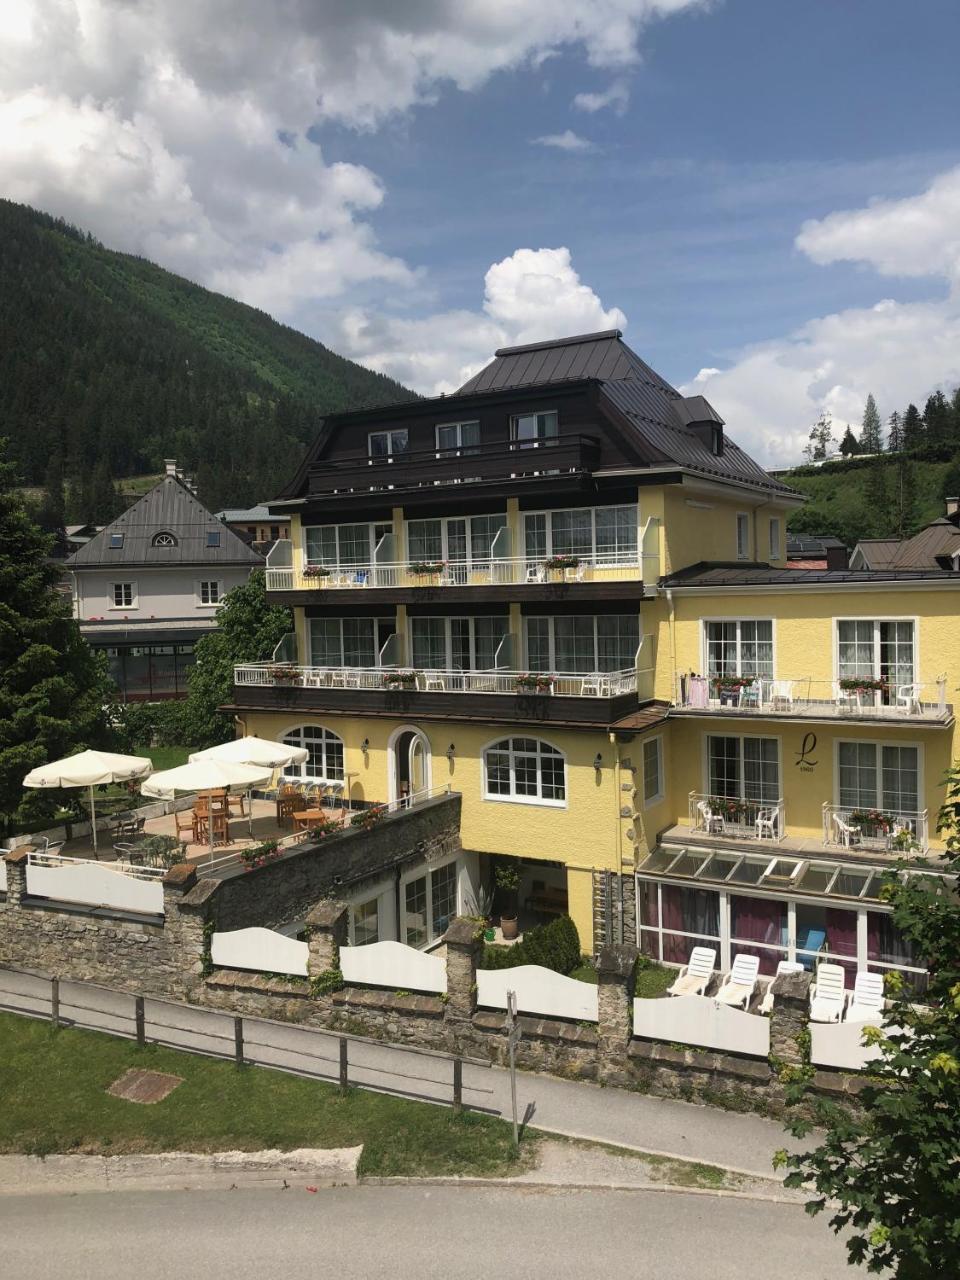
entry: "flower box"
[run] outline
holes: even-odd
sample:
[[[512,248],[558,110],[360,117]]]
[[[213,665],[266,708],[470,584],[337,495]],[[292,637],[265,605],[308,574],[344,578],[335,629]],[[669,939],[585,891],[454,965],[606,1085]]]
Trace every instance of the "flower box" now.
[[[416,686],[419,673],[415,671],[412,670],[408,671],[396,671],[386,672],[382,678],[383,685],[388,688],[410,688]]]
[[[839,688],[846,692],[864,693],[871,692],[878,692],[885,693],[889,687],[886,680],[863,677],[855,677],[853,678],[844,678],[839,681]]]
[[[409,568],[411,573],[417,576],[433,576],[441,574],[445,567],[445,562],[441,561],[435,562],[418,561],[410,563]]]
[[[284,683],[288,684],[299,683],[301,676],[300,672],[296,667],[288,666],[275,666],[268,669],[268,674],[274,683]]]
[[[240,851],[240,858],[247,870],[252,870],[278,858],[282,856],[282,852],[276,840],[272,840]]]
[[[384,806],[380,805],[365,809],[353,814],[350,820],[350,826],[356,828],[368,828],[373,826],[380,822],[385,815],[386,810]]]
[[[850,823],[860,828],[862,833],[866,827],[868,835],[871,832],[878,832],[884,835],[889,834],[893,827],[895,819],[894,815],[886,812],[875,810],[853,810],[850,815]]]
[[[713,688],[719,692],[734,692],[739,693],[742,689],[753,685],[758,677],[750,676],[713,676],[711,682]]]
[[[304,578],[324,578],[330,576],[331,571],[328,567],[317,565],[307,565],[303,571]]]
[[[517,676],[516,681],[518,688],[539,693],[548,692],[555,683],[555,678],[551,675],[543,673],[525,673]]]
[[[575,569],[579,567],[581,562],[580,557],[573,555],[557,555],[547,558],[544,562],[544,567],[548,570],[558,570]]]

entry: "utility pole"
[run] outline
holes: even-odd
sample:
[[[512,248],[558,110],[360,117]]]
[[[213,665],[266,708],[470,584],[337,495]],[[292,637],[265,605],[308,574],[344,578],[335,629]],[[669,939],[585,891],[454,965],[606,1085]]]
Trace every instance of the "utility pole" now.
[[[506,1020],[511,1088],[513,1146],[516,1151],[519,1147],[515,1051],[523,1033],[517,1019],[517,1002],[516,993],[512,991],[507,991],[507,1013]]]

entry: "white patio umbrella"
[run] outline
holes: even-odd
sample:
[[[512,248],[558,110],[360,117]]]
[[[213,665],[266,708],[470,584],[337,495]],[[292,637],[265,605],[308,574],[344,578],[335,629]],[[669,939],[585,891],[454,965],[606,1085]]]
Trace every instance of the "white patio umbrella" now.
[[[187,764],[153,774],[141,789],[144,794],[166,799],[180,793],[234,787],[246,789],[262,784],[272,777],[273,768],[207,758],[198,760],[191,759]],[[209,825],[210,850],[212,856],[213,842],[213,821]]]
[[[209,760],[230,761],[247,765],[269,767],[273,770],[295,763],[303,763],[310,753],[304,748],[264,739],[251,735],[232,740],[190,755],[190,762]],[[252,836],[252,805],[248,797],[249,830]]]
[[[88,787],[90,804],[93,845],[95,856],[98,848],[93,788],[99,785],[129,781],[152,773],[152,762],[149,758],[124,755],[93,750],[88,750],[36,768],[24,778],[23,785],[32,788],[57,788]]]

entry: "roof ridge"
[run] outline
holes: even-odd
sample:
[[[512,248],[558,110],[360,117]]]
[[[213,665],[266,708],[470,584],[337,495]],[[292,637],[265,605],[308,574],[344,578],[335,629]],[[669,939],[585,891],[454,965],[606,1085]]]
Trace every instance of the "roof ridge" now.
[[[581,335],[577,335],[496,349],[494,353],[496,357],[548,349],[603,340],[618,339],[622,337],[622,331],[618,329],[609,329]]]

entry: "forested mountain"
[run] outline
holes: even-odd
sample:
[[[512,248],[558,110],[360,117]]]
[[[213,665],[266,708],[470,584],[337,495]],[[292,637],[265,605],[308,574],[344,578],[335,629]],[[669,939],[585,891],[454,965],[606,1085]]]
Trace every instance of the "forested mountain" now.
[[[67,512],[69,520],[103,519],[104,492],[120,477],[161,471],[163,457],[175,457],[196,480],[207,507],[244,506],[274,495],[291,475],[325,412],[391,403],[413,395],[395,381],[365,369],[255,309],[209,291],[137,257],[111,251],[63,221],[8,201],[0,201],[0,435],[10,438],[9,456],[28,485],[54,485],[62,474],[73,504],[100,502],[97,510]]]

